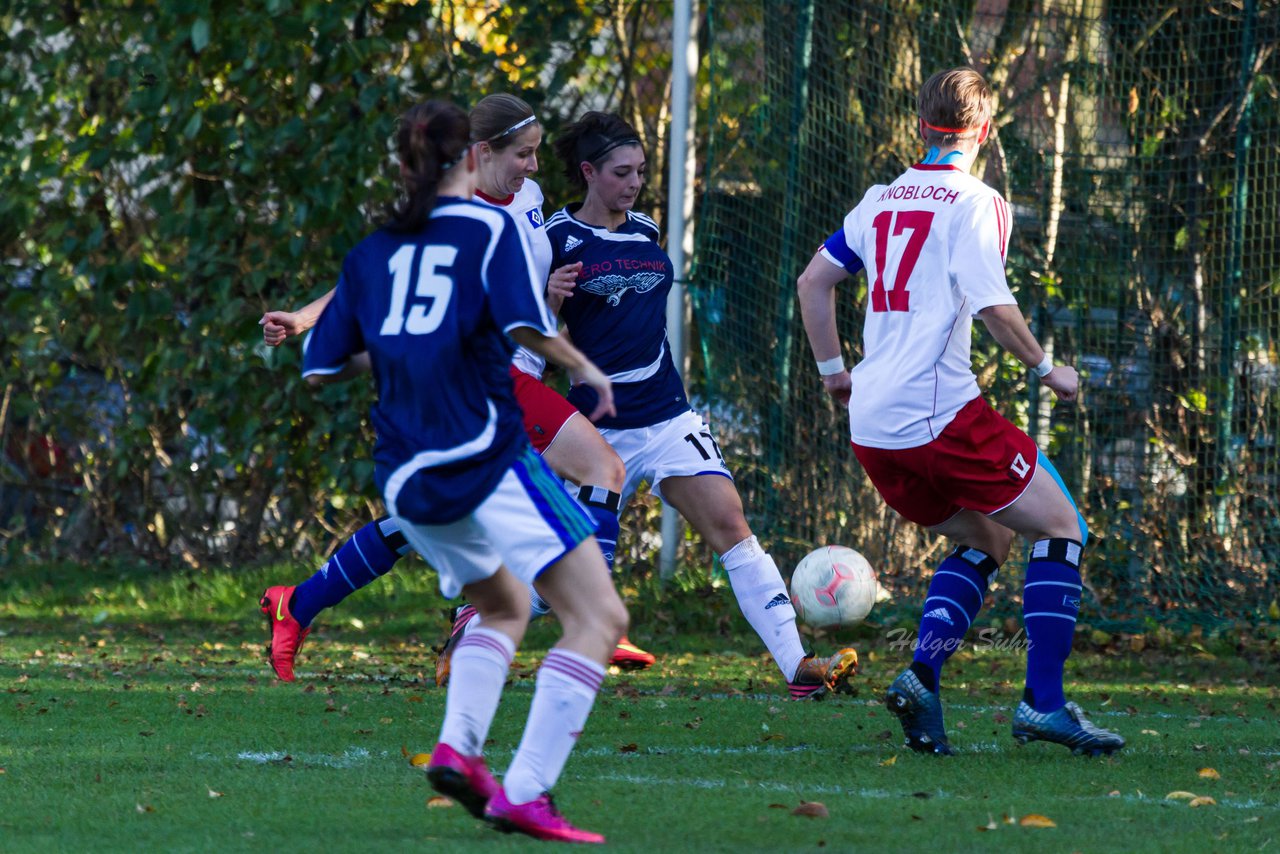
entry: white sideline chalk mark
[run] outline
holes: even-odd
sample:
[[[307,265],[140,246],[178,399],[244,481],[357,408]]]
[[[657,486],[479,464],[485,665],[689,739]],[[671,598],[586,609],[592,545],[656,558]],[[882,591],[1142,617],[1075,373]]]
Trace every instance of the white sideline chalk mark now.
[[[236,754],[235,759],[258,764],[264,764],[281,761],[288,757],[301,764],[316,765],[340,769],[347,769],[370,764],[374,758],[370,751],[364,748],[349,748],[340,755],[303,753],[293,753],[281,751],[242,751]],[[205,754],[198,758],[218,758]],[[386,758],[385,752],[382,758]]]

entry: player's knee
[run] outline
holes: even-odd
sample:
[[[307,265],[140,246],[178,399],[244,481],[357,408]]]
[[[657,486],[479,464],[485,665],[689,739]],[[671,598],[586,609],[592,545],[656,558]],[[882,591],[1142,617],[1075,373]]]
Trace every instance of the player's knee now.
[[[605,487],[614,492],[621,492],[624,484],[626,472],[625,467],[619,455],[606,444],[602,443],[604,449],[596,454],[591,461],[590,470],[586,483]]]

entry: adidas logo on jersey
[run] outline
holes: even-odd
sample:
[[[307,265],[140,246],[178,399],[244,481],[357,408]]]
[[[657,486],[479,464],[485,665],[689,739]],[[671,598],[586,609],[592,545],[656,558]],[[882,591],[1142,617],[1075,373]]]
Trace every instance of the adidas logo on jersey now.
[[[582,241],[573,235],[569,235],[566,240],[564,246],[564,251],[568,252],[581,245]]]
[[[945,607],[939,607],[925,614],[923,619],[936,619],[945,622],[949,625],[954,626],[954,622],[951,617],[948,611]]]
[[[789,598],[784,594],[780,593],[775,596],[769,603],[765,605],[765,610],[768,610],[774,607],[789,604],[790,602]]]

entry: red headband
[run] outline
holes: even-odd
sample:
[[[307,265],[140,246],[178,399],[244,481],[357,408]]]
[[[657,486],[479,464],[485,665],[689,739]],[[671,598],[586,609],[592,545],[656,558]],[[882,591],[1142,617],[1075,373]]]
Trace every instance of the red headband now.
[[[962,128],[949,128],[937,126],[930,124],[922,118],[920,120],[923,126],[931,130],[942,133],[953,134],[961,134],[976,130],[980,131],[982,127]]]

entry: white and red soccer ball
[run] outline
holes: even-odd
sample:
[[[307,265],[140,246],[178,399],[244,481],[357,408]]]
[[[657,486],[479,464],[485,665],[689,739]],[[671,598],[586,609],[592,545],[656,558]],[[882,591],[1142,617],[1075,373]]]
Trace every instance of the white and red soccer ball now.
[[[878,589],[876,574],[866,559],[856,550],[842,546],[824,546],[809,553],[797,565],[791,579],[791,599],[798,616],[806,623],[814,628],[850,627],[862,622],[869,614],[876,601]]]

